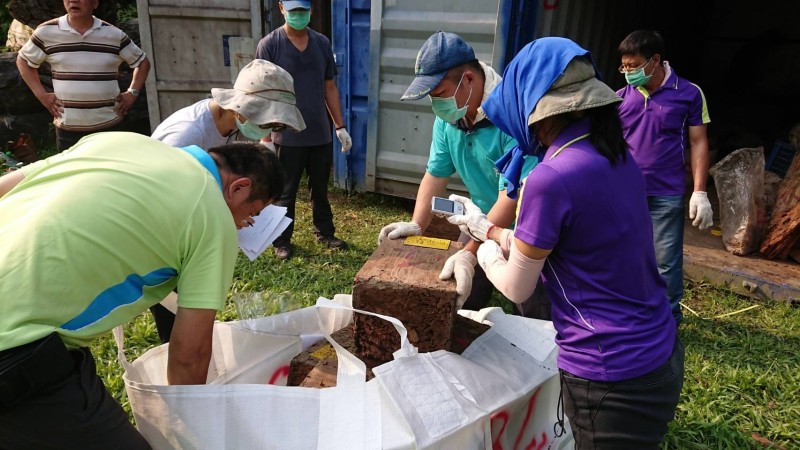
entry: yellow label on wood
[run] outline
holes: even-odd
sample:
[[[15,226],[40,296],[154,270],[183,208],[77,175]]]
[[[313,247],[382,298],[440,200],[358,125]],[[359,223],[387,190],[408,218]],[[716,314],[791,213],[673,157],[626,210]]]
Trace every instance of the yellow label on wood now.
[[[311,356],[319,360],[330,359],[336,357],[336,352],[334,348],[330,345],[325,345],[311,354]]]
[[[450,242],[449,240],[443,239],[419,236],[410,236],[405,239],[404,245],[408,245],[421,247],[438,249],[445,250],[449,249]]]

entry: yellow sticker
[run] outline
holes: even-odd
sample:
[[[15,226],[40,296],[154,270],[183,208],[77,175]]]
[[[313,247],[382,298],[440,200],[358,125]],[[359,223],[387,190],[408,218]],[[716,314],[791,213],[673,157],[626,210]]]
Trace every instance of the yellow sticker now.
[[[325,345],[311,354],[311,356],[319,360],[331,359],[336,357],[336,352],[334,348],[330,345]]]
[[[417,236],[410,236],[405,239],[404,244],[407,245],[438,249],[445,250],[449,249],[450,241],[446,239],[433,238],[429,237]]]

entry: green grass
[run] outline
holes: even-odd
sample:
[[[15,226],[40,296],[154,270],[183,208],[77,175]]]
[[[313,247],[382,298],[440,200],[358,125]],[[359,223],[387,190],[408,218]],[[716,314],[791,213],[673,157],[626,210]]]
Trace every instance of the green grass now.
[[[681,337],[686,347],[686,376],[681,402],[664,445],[664,449],[769,449],[752,438],[753,432],[776,445],[770,448],[800,449],[800,309],[778,302],[761,302],[759,308],[719,319],[701,319],[688,312],[681,328]],[[305,305],[310,305],[320,296],[330,297],[338,293],[350,293],[353,277],[375,248],[377,235],[382,225],[398,220],[409,220],[412,205],[409,201],[373,194],[344,195],[341,190],[334,190],[331,195],[338,236],[348,242],[350,249],[346,251],[328,250],[314,240],[307,192],[302,191],[298,199],[297,220],[294,238],[295,256],[288,261],[277,261],[270,248],[253,263],[240,254],[231,292],[269,291],[274,292],[289,292]],[[687,286],[685,304],[705,318],[740,310],[753,304],[752,300],[703,284]],[[113,341],[110,336],[98,341],[92,348],[98,363],[99,372],[112,394],[129,410]],[[148,312],[126,327],[127,354],[130,360],[159,343],[153,322]],[[224,320],[236,318],[234,305],[228,301],[228,307],[217,316]]]
[[[678,407],[677,418],[671,425],[665,448],[686,449],[745,449],[770,448],[755,441],[752,436],[754,432],[775,444],[772,448],[799,449],[800,442],[800,309],[778,302],[757,302],[761,307],[732,316],[715,319],[707,318],[740,310],[753,305],[754,301],[724,290],[703,285],[688,286],[684,302],[706,320],[688,313],[679,333],[686,347],[686,371],[681,403]]]

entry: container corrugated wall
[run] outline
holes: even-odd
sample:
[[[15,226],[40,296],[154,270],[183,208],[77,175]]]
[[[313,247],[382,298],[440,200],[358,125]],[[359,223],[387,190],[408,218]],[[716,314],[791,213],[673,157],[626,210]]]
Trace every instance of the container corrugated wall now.
[[[413,68],[419,48],[432,33],[439,30],[457,33],[473,46],[477,58],[497,68],[504,60],[508,25],[497,18],[503,7],[500,1],[468,2],[460,0],[374,0],[371,7],[370,51],[366,161],[366,190],[411,198],[415,197],[419,183],[425,171],[429,153],[434,116],[428,98],[413,102],[400,102],[400,98],[413,78]],[[466,190],[458,177],[453,177],[449,189]]]
[[[620,64],[616,49],[623,38],[636,28],[644,28],[643,21],[652,13],[653,4],[636,0],[541,0],[536,15],[535,37],[554,36],[568,37],[591,52],[593,58],[605,81],[613,88],[619,88],[624,84],[624,80],[617,70]]]
[[[332,32],[332,43],[338,71],[337,82],[339,89],[345,123],[353,141],[353,146],[347,155],[341,154],[339,141],[334,137],[334,184],[349,191],[363,191],[365,187],[366,147],[368,122],[369,67],[370,0],[333,0],[331,12]]]

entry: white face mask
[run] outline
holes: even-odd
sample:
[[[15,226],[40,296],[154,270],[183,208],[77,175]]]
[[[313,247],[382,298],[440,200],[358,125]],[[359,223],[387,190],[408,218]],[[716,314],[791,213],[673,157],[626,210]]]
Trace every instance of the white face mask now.
[[[469,98],[471,98],[472,88],[471,88],[463,107],[459,108],[456,101],[455,96],[459,89],[464,77],[463,73],[454,93],[453,96],[444,98],[430,96],[433,111],[436,116],[449,123],[454,123],[465,117],[468,107]]]
[[[243,124],[237,116],[235,120],[237,127],[242,134],[246,137],[253,140],[260,140],[268,136],[272,133],[272,128],[262,128],[258,125],[253,123],[249,120],[246,120]]]

